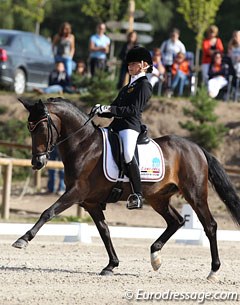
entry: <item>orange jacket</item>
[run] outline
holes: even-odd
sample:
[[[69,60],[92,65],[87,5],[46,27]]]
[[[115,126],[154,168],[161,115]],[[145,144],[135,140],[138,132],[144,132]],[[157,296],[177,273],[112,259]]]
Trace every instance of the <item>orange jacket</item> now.
[[[180,63],[179,63],[175,61],[172,66],[172,74],[175,75],[179,69],[181,71],[185,74],[188,75],[190,73],[189,62],[186,60],[184,60]]]
[[[210,51],[211,49],[210,43],[210,39],[204,39],[202,45],[202,63],[211,63],[211,55]],[[223,53],[224,49],[222,42],[220,38],[217,38],[217,39],[214,51],[219,51]]]

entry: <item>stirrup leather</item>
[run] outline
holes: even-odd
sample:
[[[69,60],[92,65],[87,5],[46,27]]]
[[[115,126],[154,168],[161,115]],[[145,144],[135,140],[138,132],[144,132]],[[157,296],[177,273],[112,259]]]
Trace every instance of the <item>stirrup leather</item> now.
[[[127,208],[130,209],[138,209],[142,208],[143,204],[143,199],[141,195],[139,194],[133,193],[135,194],[130,194],[127,200]]]

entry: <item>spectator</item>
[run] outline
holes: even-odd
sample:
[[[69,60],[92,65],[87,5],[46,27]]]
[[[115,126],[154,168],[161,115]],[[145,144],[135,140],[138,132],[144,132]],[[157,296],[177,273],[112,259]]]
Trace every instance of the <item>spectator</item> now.
[[[207,33],[207,37],[203,40],[202,47],[202,67],[201,65],[202,73],[202,79],[204,84],[208,84],[208,75],[209,67],[211,62],[212,56],[216,51],[219,51],[223,53],[224,51],[223,45],[221,40],[218,36],[218,27],[214,25],[212,25],[208,28]]]
[[[56,189],[56,170],[54,169],[49,169],[48,172],[48,184],[47,182],[48,193],[58,193],[56,194],[61,195],[65,192],[64,175],[64,170],[62,169],[58,170],[58,186]],[[60,159],[59,153],[57,148],[56,147],[51,151],[49,160],[52,160],[59,161]]]
[[[163,58],[163,64],[164,64],[166,68],[167,82],[167,94],[170,98],[171,94],[171,85],[172,81],[171,76],[171,70],[174,59],[177,54],[177,53],[181,52],[184,54],[186,53],[186,49],[184,45],[180,40],[179,37],[180,37],[180,33],[179,29],[175,28],[171,31],[169,39],[164,41],[161,46],[161,51]]]
[[[85,76],[87,72],[86,65],[84,61],[83,60],[79,60],[77,63],[75,73],[76,74],[80,76]]]
[[[162,62],[161,54],[161,50],[159,48],[155,48],[154,47],[152,56],[153,66],[153,70],[151,74],[148,74],[148,78],[153,88],[159,81],[163,82],[164,80],[165,68]]]
[[[172,74],[173,78],[172,83],[172,90],[174,91],[177,87],[178,85],[178,95],[181,96],[183,95],[184,86],[188,84],[189,82],[190,69],[188,60],[186,58],[184,53],[180,52],[179,52],[175,58],[174,62],[172,66]]]
[[[119,79],[118,83],[117,88],[120,89],[125,85],[128,83],[128,79],[129,77],[127,65],[126,60],[126,56],[129,50],[133,48],[133,47],[137,45],[137,33],[136,31],[132,31],[127,34],[127,40],[122,47],[121,52],[120,50],[119,58],[121,59],[122,63],[121,63]]]
[[[228,78],[231,71],[231,67],[225,61],[224,63],[222,54],[220,51],[216,51],[213,55],[211,65],[210,63],[208,75],[209,76],[208,85],[208,93],[210,97],[215,98],[218,96],[220,90],[228,84]]]
[[[80,93],[80,94],[89,92],[87,88],[89,83],[89,79],[85,62],[83,60],[79,60],[77,63],[76,68],[72,76],[72,81],[73,87],[76,93]]]
[[[233,34],[232,38],[229,43],[228,46],[228,55],[231,59],[234,67],[237,74],[238,75],[240,75],[240,31],[238,30],[239,31],[234,31]]]
[[[64,63],[65,67],[65,69],[69,77],[72,75],[73,66],[73,62],[72,59],[74,55],[75,51],[75,37],[72,33],[72,29],[70,24],[68,22],[64,22],[60,27],[58,34],[55,35],[53,39],[53,49],[55,56],[55,60],[56,62],[60,61]]]
[[[61,94],[64,92],[68,93],[72,93],[72,91],[70,79],[65,70],[65,68],[64,63],[60,62],[56,62],[55,67],[55,69],[50,73],[49,80],[49,85],[48,87],[43,89],[36,88],[33,90],[37,92],[40,94],[48,94],[57,93]]]
[[[176,28],[174,28],[171,32],[170,37],[169,39],[164,41],[161,46],[161,51],[163,58],[163,62],[165,66],[171,66],[175,57],[179,52],[186,53],[186,49],[184,45],[179,39],[180,35],[180,31]]]
[[[106,27],[104,23],[99,23],[97,26],[97,33],[91,36],[90,39],[89,47],[90,55],[90,68],[91,76],[94,76],[97,69],[101,70],[105,70],[107,66],[107,54],[109,53],[110,41],[109,37],[108,37],[104,34],[106,30]]]

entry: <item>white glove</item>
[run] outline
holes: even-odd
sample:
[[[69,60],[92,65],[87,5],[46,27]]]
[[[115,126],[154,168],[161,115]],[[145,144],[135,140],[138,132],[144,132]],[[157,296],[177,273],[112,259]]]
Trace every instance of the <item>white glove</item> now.
[[[95,108],[97,105],[99,105],[99,106],[95,111],[96,114],[100,114],[107,113],[111,112],[111,106],[103,105],[102,105],[97,104],[96,106],[95,104]]]
[[[91,110],[89,115],[94,115],[98,113],[97,110],[101,105],[99,104],[95,104],[97,105],[93,106]]]

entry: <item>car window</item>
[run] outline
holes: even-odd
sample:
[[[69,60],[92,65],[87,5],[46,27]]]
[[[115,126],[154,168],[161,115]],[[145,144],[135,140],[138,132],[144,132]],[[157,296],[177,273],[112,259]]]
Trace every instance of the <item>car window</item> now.
[[[21,37],[23,48],[23,53],[39,56],[40,54],[40,52],[37,46],[36,45],[35,37],[31,35],[25,35],[21,36]]]
[[[0,37],[0,46],[4,46],[8,45],[10,40],[10,36],[8,35],[2,34],[1,32]]]
[[[22,41],[21,42],[21,37],[17,35],[13,37],[15,38],[14,39],[12,39],[12,41],[11,45],[12,49],[16,52],[22,52],[23,48]]]
[[[52,57],[53,57],[53,55],[51,43],[50,44],[47,40],[40,36],[38,36],[36,40],[37,46],[39,47],[40,51],[43,56]]]

